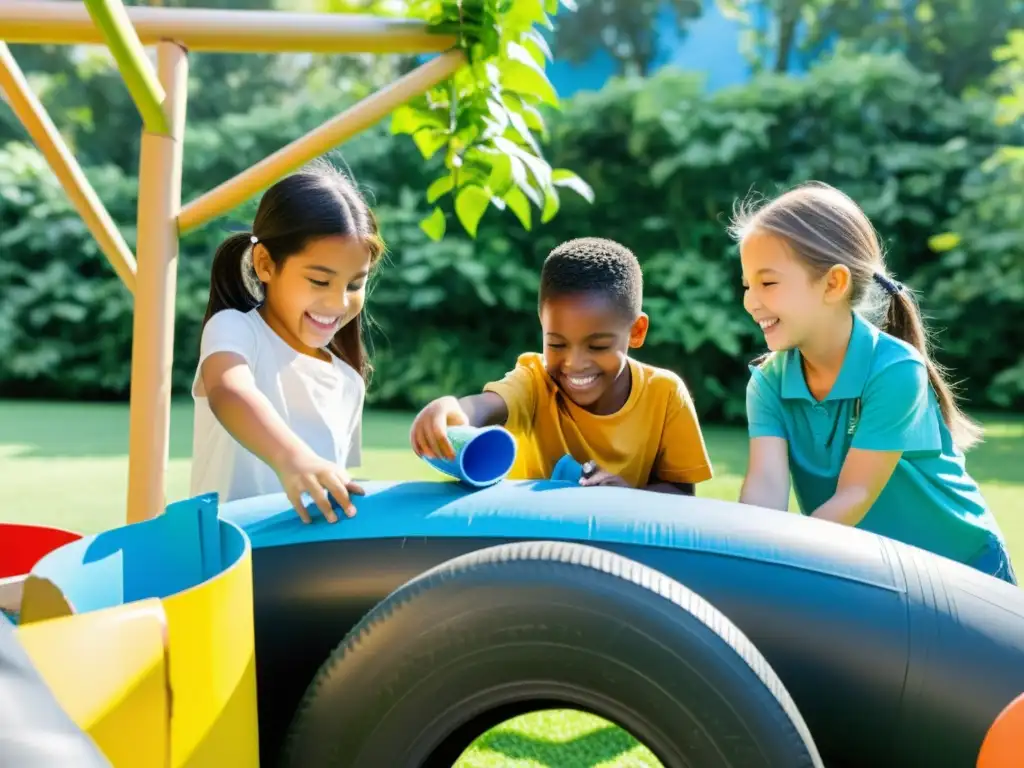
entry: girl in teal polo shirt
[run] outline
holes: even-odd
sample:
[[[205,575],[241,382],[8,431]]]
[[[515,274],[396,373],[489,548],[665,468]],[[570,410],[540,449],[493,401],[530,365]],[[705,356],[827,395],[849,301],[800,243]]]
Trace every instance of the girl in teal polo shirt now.
[[[754,210],[739,210],[730,231],[739,242],[745,291],[744,306],[763,331],[770,352],[752,370],[746,394],[751,453],[740,501],[764,507],[788,510],[791,480],[802,512],[828,521],[855,526],[928,550],[1016,584],[1003,536],[978,487],[966,471],[964,452],[980,439],[980,429],[959,408],[943,373],[930,357],[922,318],[910,291],[887,274],[877,234],[863,211],[848,196],[823,183],[803,185]]]

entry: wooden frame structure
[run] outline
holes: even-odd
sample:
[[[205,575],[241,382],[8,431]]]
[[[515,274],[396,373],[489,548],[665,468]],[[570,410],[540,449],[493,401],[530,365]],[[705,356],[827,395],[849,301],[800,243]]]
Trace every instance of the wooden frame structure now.
[[[355,15],[123,6],[121,0],[1,0],[0,13],[0,89],[45,158],[105,255],[134,298],[130,401],[127,522],[137,522],[159,515],[165,508],[178,247],[179,235],[222,215],[271,184],[378,121],[410,99],[448,78],[466,62],[462,52],[453,48],[455,37],[430,33],[422,22]],[[181,207],[181,180],[189,50],[217,52],[414,53],[440,54],[237,176]],[[137,218],[137,257],[131,252],[14,59],[6,43],[107,44],[143,121]],[[156,68],[145,54],[146,45],[156,47]]]

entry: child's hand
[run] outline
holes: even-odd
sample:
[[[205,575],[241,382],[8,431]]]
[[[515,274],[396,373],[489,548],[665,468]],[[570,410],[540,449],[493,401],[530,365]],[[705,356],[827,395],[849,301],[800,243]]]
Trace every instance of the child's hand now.
[[[413,449],[418,456],[432,458],[443,458],[451,460],[455,458],[454,450],[447,436],[447,428],[451,426],[463,426],[469,424],[469,418],[455,397],[445,396],[433,401],[423,408],[412,424],[410,438]]]
[[[624,487],[628,488],[632,487],[628,482],[621,477],[610,473],[600,468],[592,461],[588,461],[583,468],[583,474],[579,482],[580,486],[609,486]]]
[[[328,497],[328,491],[345,512],[346,516],[351,517],[356,514],[356,510],[350,499],[350,494],[364,495],[365,491],[357,484],[353,482],[346,471],[334,463],[325,460],[310,451],[306,451],[288,459],[276,470],[287,496],[297,513],[304,523],[311,523],[311,518],[302,501],[301,496],[304,492],[309,494],[328,522],[333,523],[338,520]]]

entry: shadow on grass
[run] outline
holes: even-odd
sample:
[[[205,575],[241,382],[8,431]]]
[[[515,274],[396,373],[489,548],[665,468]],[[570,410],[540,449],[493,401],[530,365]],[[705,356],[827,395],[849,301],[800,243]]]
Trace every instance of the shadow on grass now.
[[[95,459],[125,457],[128,451],[129,410],[127,404],[19,401],[2,401],[0,405],[0,448],[10,458]],[[172,404],[169,459],[191,458],[192,412],[191,403],[177,403]]]
[[[484,735],[475,743],[475,747],[498,753],[510,759],[535,761],[551,768],[591,768],[613,759],[637,747],[639,743],[625,731],[610,725],[568,741],[553,741],[527,736],[509,730],[496,730]]]
[[[129,442],[129,408],[127,403],[88,403],[0,400],[0,456],[6,458],[93,459],[127,457]],[[407,449],[412,454],[408,435],[414,413],[382,412],[366,412],[363,433],[363,450]],[[194,410],[190,400],[177,400],[172,403],[169,448],[169,459],[191,459]]]

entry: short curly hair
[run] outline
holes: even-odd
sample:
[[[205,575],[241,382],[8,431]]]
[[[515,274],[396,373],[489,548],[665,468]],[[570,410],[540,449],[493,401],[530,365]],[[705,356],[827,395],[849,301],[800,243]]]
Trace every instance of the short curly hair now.
[[[545,260],[541,273],[539,302],[541,306],[549,299],[561,296],[594,293],[605,295],[632,321],[642,312],[643,279],[640,264],[631,249],[611,240],[594,237],[585,237],[567,241],[553,249]]]

